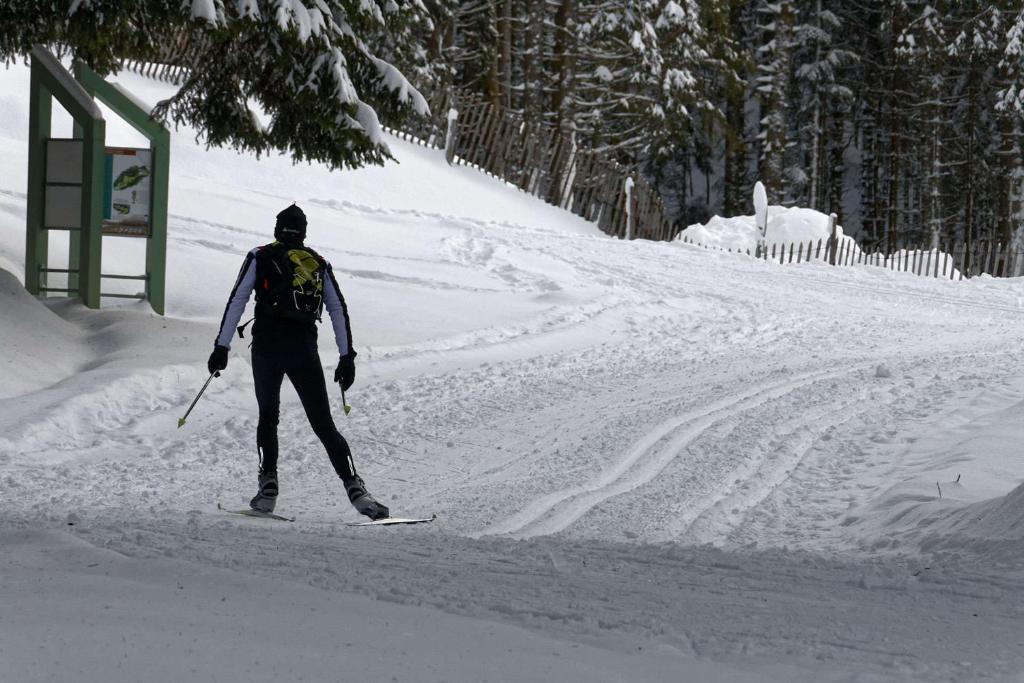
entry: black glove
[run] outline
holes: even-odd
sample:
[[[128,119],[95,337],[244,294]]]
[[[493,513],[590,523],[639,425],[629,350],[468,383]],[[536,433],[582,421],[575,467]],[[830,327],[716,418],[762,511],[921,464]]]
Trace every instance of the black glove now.
[[[352,385],[355,379],[355,370],[354,359],[356,355],[356,351],[352,351],[347,355],[340,357],[338,366],[335,372],[334,381],[340,383],[343,391],[347,391]]]
[[[215,345],[214,349],[209,358],[208,363],[208,371],[212,374],[219,376],[219,371],[224,370],[227,365],[229,348],[224,346]]]

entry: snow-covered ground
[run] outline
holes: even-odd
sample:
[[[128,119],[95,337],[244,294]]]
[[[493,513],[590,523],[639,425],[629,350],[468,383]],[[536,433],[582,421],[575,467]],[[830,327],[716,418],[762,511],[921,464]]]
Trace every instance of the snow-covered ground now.
[[[167,318],[112,299],[97,313],[65,299],[34,300],[22,289],[28,77],[25,67],[0,71],[0,365],[0,482],[6,508],[0,528],[0,680],[779,681],[1024,680],[1024,372],[1024,283],[983,277],[957,284],[870,268],[778,265],[675,243],[624,242],[604,237],[592,226],[463,167],[449,168],[437,152],[393,139],[398,165],[343,173],[203,148],[187,130],[173,137]],[[350,308],[359,363],[348,419],[335,412],[368,485],[398,514],[439,514],[431,526],[356,529],[344,525],[356,519],[290,388],[283,391],[280,511],[298,517],[293,524],[226,516],[216,505],[243,506],[255,487],[255,404],[245,345],[236,339],[229,365],[180,431],[175,424],[203,381],[215,328],[245,251],[271,239],[273,215],[296,200],[310,217],[310,243],[332,260]],[[142,272],[140,242],[105,238],[105,272]],[[117,80],[150,103],[166,94],[166,87],[126,74]],[[112,144],[136,142],[123,125],[110,125]],[[320,338],[328,374],[336,361],[329,333]],[[67,249],[55,235],[52,249],[57,268]]]

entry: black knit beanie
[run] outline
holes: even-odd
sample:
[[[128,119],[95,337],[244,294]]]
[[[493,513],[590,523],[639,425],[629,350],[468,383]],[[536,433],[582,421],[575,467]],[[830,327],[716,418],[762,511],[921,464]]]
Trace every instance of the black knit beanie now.
[[[280,212],[276,217],[276,224],[274,234],[275,239],[281,242],[302,243],[306,236],[307,220],[305,214],[295,203]]]

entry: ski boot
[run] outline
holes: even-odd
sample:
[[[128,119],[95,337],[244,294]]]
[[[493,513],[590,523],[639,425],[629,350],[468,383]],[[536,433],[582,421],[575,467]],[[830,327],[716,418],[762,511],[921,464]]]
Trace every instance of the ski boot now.
[[[352,478],[343,480],[346,492],[350,501],[357,511],[373,520],[383,519],[389,517],[389,509],[384,505],[378,502],[366,491],[365,484],[361,478],[357,475]]]
[[[253,497],[250,503],[251,509],[259,512],[268,513],[272,513],[275,507],[278,494],[278,483],[276,473],[267,473],[265,474],[260,474],[258,480],[259,490],[255,497]]]

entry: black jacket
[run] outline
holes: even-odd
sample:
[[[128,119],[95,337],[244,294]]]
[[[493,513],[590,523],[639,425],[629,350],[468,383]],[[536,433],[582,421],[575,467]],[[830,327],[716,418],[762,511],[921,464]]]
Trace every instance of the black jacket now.
[[[326,274],[323,290],[324,294],[324,305],[330,316],[340,356],[347,356],[352,350],[352,335],[347,307],[329,262],[307,246],[275,242],[253,249],[247,255],[227,303],[215,344],[229,347],[251,294],[256,291],[255,321],[252,328],[253,344],[255,348],[277,348],[289,345],[315,342],[317,335],[316,322],[299,322],[282,318],[269,311],[265,300],[272,269],[282,250],[300,248],[315,257],[320,262],[320,271]]]

